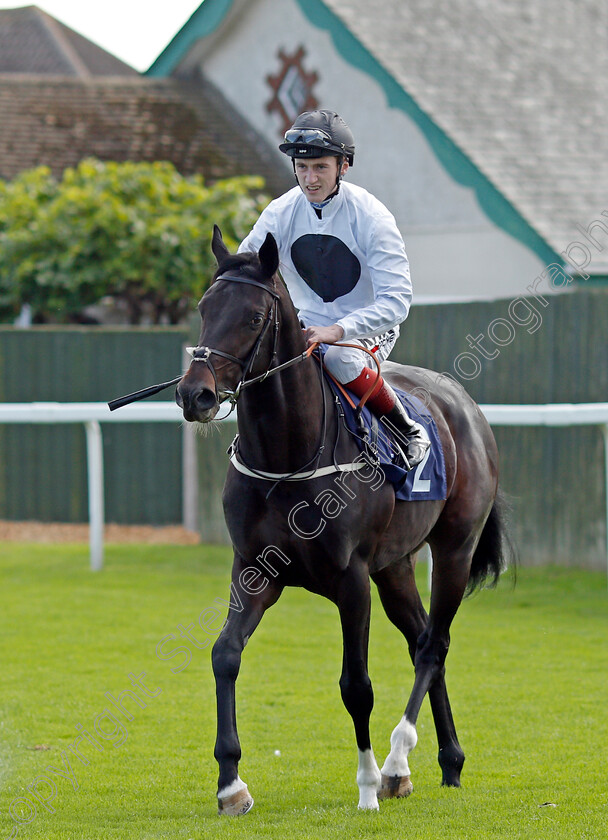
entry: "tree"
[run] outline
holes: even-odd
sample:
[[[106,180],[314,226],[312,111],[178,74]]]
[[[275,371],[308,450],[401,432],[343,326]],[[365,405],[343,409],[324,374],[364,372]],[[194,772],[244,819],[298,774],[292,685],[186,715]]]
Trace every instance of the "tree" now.
[[[74,169],[67,169],[59,182],[46,167],[27,171],[9,183],[0,181],[0,320],[12,320],[24,304],[29,304],[36,322],[66,323],[77,319],[85,307],[110,296],[127,308],[129,323],[138,324],[145,316],[155,322],[177,323],[190,311],[207,286],[215,267],[210,247],[213,224],[219,224],[228,245],[232,248],[244,237],[269,199],[261,193],[263,180],[253,177],[230,178],[207,186],[200,176],[182,177],[170,163],[104,163],[89,158]]]

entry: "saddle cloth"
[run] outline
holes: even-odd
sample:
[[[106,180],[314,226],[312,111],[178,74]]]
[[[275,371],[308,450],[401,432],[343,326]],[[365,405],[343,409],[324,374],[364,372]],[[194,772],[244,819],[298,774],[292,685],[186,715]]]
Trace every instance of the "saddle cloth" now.
[[[414,421],[420,423],[430,439],[431,446],[422,462],[410,471],[405,470],[394,463],[395,448],[389,428],[381,422],[364,405],[361,415],[361,423],[357,422],[355,411],[330,377],[326,377],[339,403],[339,409],[343,415],[344,423],[357,439],[361,450],[367,450],[378,463],[386,478],[393,486],[398,500],[409,501],[445,500],[447,495],[447,487],[443,449],[435,422],[423,402],[416,397],[398,389],[394,389],[409,415]],[[360,399],[351,392],[350,397],[356,405]]]

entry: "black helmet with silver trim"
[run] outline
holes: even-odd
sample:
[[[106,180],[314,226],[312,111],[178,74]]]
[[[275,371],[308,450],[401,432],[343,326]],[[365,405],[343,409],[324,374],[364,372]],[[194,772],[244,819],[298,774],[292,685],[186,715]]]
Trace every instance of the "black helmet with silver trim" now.
[[[355,149],[354,138],[350,129],[341,117],[336,112],[325,110],[307,111],[297,117],[292,127],[285,133],[284,142],[279,145],[279,150],[292,158],[317,158],[330,154],[346,158],[350,166],[353,165]]]

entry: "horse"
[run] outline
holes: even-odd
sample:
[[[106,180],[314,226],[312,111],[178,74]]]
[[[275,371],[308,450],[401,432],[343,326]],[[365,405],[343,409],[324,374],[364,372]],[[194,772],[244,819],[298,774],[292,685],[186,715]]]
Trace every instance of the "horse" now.
[[[235,686],[244,648],[267,609],[276,603],[285,587],[298,585],[337,604],[343,639],[343,662],[339,684],[344,705],[353,720],[358,756],[359,809],[379,809],[379,799],[408,796],[412,789],[408,757],[417,741],[416,722],[424,698],[428,692],[437,736],[443,785],[459,787],[465,755],[458,741],[445,682],[445,662],[450,640],[450,625],[465,594],[485,584],[495,584],[507,560],[508,536],[498,481],[498,454],[494,436],[480,409],[457,382],[417,367],[384,362],[381,372],[392,385],[407,392],[424,389],[443,446],[447,491],[445,500],[398,502],[390,482],[378,480],[371,463],[364,462],[354,436],[342,433],[329,387],[306,345],[298,315],[278,272],[279,258],[275,240],[269,233],[258,253],[230,254],[216,225],[211,245],[218,267],[198,306],[203,327],[189,367],[176,388],[176,398],[186,421],[206,424],[214,419],[222,402],[238,403],[238,438],[230,459],[223,494],[225,517],[234,550],[229,614],[211,652],[217,697],[217,736],[214,754],[219,766],[217,800],[220,815],[245,815],[254,800],[238,771],[241,750],[236,725]],[[370,617],[370,578],[375,584],[388,618],[405,637],[414,668],[414,684],[403,715],[390,736],[390,753],[379,770],[370,741],[369,721],[374,699],[367,666]],[[429,613],[424,610],[414,579],[415,554],[427,542],[434,560]]]

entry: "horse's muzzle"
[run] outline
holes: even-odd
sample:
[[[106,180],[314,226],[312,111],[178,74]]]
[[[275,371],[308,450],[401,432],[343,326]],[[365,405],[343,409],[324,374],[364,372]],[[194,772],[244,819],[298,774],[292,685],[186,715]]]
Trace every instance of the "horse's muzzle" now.
[[[185,420],[191,422],[209,422],[214,419],[219,409],[219,404],[214,390],[206,387],[192,387],[182,381],[177,387],[176,392],[176,402],[182,409]]]

